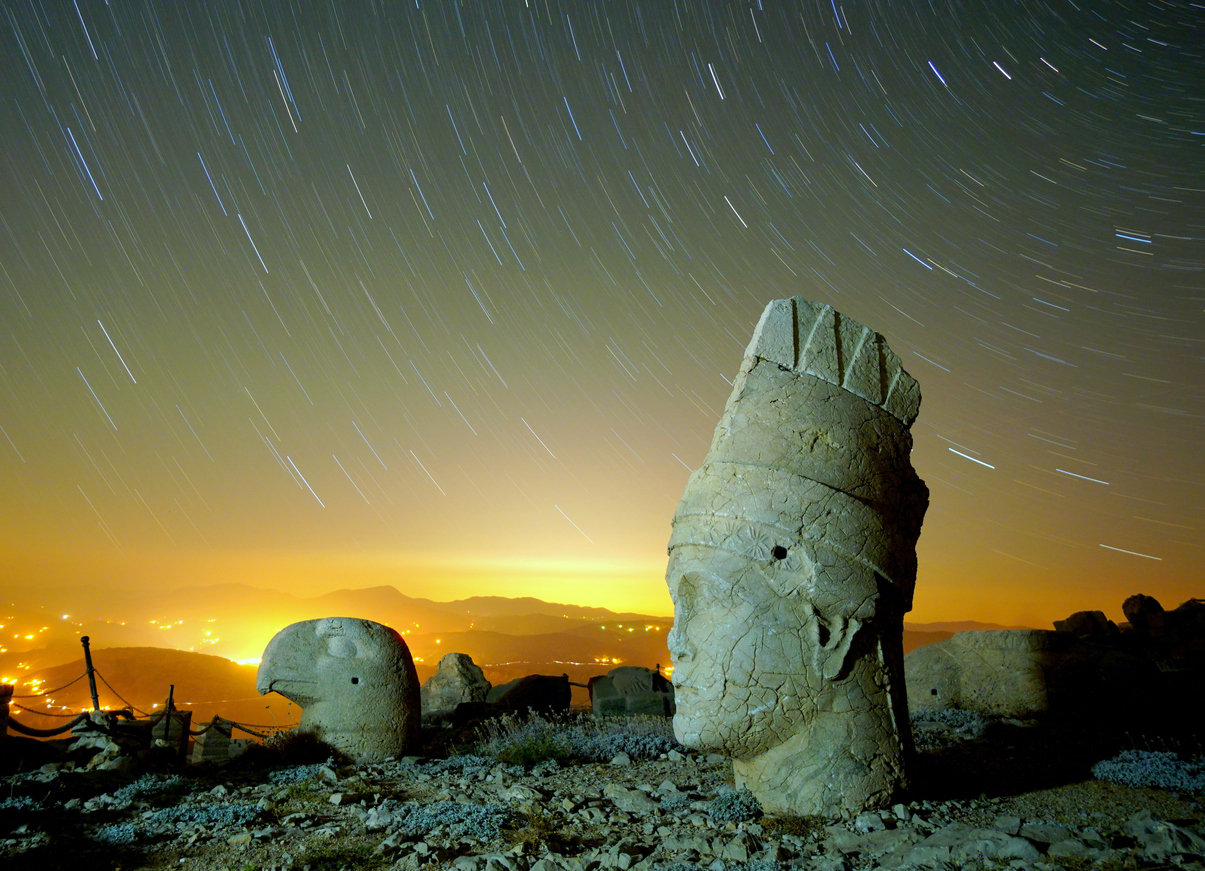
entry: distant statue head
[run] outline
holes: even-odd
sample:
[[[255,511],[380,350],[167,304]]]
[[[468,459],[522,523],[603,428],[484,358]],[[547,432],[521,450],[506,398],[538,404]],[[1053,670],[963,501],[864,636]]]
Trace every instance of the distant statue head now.
[[[919,389],[880,335],[820,304],[797,298],[772,302],[761,317],[704,464],[692,474],[673,520],[667,579],[675,607],[675,624],[669,638],[677,703],[674,730],[685,745],[732,755],[738,777],[770,811],[809,814],[859,810],[893,797],[904,785],[904,756],[910,743],[902,669],[902,620],[911,603],[916,571],[915,547],[927,502],[927,490],[910,466],[910,425],[919,408]]]
[[[377,761],[400,754],[417,742],[421,715],[417,675],[410,652],[400,635],[393,629],[368,620],[336,617],[294,623],[277,633],[265,649],[257,675],[257,690],[262,694],[276,692],[303,707],[300,728],[358,761]]]

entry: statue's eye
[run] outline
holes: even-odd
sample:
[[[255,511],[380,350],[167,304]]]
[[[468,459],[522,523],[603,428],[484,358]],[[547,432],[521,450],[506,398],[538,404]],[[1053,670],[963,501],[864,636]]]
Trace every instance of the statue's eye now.
[[[354,676],[352,677],[351,678],[351,683],[354,684],[358,684],[360,680],[358,677]]]
[[[788,551],[786,547],[780,545],[776,545],[771,549],[771,554],[775,560],[784,560],[788,555]]]

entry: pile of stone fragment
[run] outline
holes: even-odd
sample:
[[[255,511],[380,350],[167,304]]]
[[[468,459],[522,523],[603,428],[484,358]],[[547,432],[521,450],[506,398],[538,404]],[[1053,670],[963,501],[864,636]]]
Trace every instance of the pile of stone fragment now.
[[[846,819],[783,820],[761,815],[753,796],[732,786],[730,762],[721,756],[670,751],[653,760],[635,761],[620,753],[608,763],[540,764],[529,770],[482,757],[417,758],[358,765],[314,764],[257,772],[215,771],[204,777],[155,774],[119,782],[97,774],[48,769],[11,778],[0,808],[0,863],[13,867],[55,868],[56,846],[71,845],[71,861],[86,861],[89,854],[124,857],[125,867],[216,869],[236,867],[297,871],[344,862],[347,867],[393,869],[447,868],[462,871],[542,871],[611,869],[769,871],[773,869],[1004,868],[1178,867],[1205,869],[1205,831],[1201,823],[1167,822],[1141,813],[1118,825],[1068,825],[1003,815],[992,800],[905,803]]]

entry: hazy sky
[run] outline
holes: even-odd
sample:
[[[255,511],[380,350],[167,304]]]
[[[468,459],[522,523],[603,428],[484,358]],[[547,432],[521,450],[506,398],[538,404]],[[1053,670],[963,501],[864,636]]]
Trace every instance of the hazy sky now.
[[[551,2],[544,0],[257,2],[34,2],[6,5],[0,24],[0,446],[2,590],[37,584],[156,587],[238,580],[307,593],[383,582],[437,600],[490,592],[668,614],[663,575],[670,520],[689,471],[701,462],[756,318],[768,300],[798,294],[824,301],[884,334],[924,390],[913,462],[931,490],[913,618],[1044,622],[1080,608],[1102,608],[1119,620],[1121,599],[1141,590],[1171,606],[1205,591],[1203,582],[1205,205],[1205,9],[1187,2],[773,2]]]

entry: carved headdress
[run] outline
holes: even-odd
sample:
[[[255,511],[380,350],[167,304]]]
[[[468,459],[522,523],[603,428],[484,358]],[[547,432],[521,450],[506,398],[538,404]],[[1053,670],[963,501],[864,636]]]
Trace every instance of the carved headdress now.
[[[915,548],[929,493],[910,465],[911,437],[909,427],[919,411],[920,389],[881,335],[823,304],[796,297],[770,302],[758,323],[705,462],[691,477],[675,515],[669,548],[690,544],[733,551],[766,565],[768,579],[789,585],[778,591],[787,596],[808,564],[847,561],[869,568],[896,589],[904,612],[910,609],[916,573]]]

